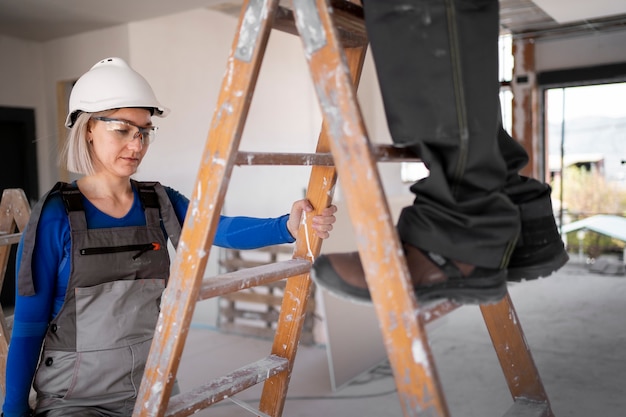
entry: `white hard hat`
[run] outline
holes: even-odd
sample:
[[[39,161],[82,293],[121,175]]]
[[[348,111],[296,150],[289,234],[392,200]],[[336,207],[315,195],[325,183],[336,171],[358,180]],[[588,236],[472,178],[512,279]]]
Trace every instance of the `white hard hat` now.
[[[91,69],[79,78],[72,89],[69,101],[69,113],[66,120],[65,126],[70,128],[74,123],[79,112],[97,112],[112,109],[131,107],[136,107],[153,109],[154,115],[164,118],[170,111],[158,102],[152,89],[144,77],[135,71],[121,58],[112,57],[103,60],[94,65]]]

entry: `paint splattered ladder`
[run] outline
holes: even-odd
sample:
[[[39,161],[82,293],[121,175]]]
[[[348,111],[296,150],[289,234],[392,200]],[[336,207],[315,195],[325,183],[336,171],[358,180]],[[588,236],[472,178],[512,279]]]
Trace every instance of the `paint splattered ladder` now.
[[[2,197],[0,201],[0,290],[4,282],[10,256],[11,246],[18,243],[27,224],[31,211],[27,197],[22,189],[4,189],[2,193]],[[6,382],[5,378],[6,368],[6,363],[8,352],[8,346],[12,329],[13,320],[12,316],[5,317],[2,306],[0,304],[0,399],[3,402],[6,391]],[[13,275],[7,279],[14,279]]]
[[[405,416],[445,417],[448,412],[424,329],[425,323],[457,307],[448,302],[426,307],[417,304],[409,284],[407,268],[383,192],[376,165],[378,157],[386,158],[393,153],[370,146],[355,96],[367,46],[361,7],[349,1],[330,1],[331,10],[326,0],[293,0],[293,9],[279,7],[278,0],[245,0],[203,156],[187,221],[183,229],[169,285],[163,297],[162,311],[133,416],[187,416],[259,383],[265,382],[257,415],[281,416],[311,288],[309,273],[311,262],[319,253],[321,242],[307,233],[308,223],[299,229],[293,260],[202,280],[232,169],[235,164],[312,164],[307,196],[316,208],[329,206],[338,172],[355,230],[359,249],[366,271],[376,263],[384,262],[386,280],[368,279],[369,284]],[[196,301],[289,277],[270,356],[185,393],[170,396]],[[315,155],[244,155],[237,150],[271,28],[300,35],[313,78],[324,120]],[[481,308],[514,400],[507,416],[552,416],[548,400],[527,346],[509,296],[501,302]]]

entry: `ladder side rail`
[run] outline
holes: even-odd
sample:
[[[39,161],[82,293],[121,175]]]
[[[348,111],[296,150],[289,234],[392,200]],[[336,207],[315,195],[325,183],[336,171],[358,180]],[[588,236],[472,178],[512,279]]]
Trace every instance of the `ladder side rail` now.
[[[288,372],[279,374],[267,380],[264,385],[259,410],[272,416],[281,416],[283,411],[289,383],[302,330],[306,316],[308,300],[311,294],[312,283],[309,272],[292,278],[287,281],[271,354],[287,357],[290,363],[290,368]],[[337,177],[337,172],[334,166],[324,166],[316,165],[312,168],[306,196],[317,211],[331,204]],[[303,221],[299,229],[293,258],[307,259],[313,262],[320,252],[322,243],[321,239],[309,235],[311,216],[307,216]],[[346,52],[349,57],[349,67],[352,78],[350,82],[358,86],[366,52],[366,46],[348,48]],[[330,152],[330,137],[325,117],[316,148],[316,153],[322,154]]]
[[[277,417],[282,415],[285,400],[299,342],[307,311],[308,300],[311,294],[312,286],[309,271],[291,278],[287,280],[285,288],[272,349],[272,354],[288,358],[290,365],[288,372],[276,375],[265,382],[263,389],[259,410],[269,415]],[[316,211],[326,207],[331,204],[333,188],[336,182],[336,172],[334,166],[318,166],[312,167],[310,180],[307,189],[306,197],[311,203]],[[302,221],[298,232],[294,254],[294,259],[307,259],[309,263],[313,262],[321,250],[321,240],[309,233],[312,218],[315,213],[310,213]],[[322,131],[318,144],[318,149],[327,146],[328,141]]]
[[[0,245],[0,289],[4,281],[10,249],[12,244],[18,243],[22,232],[26,227],[30,213],[30,206],[23,190],[19,189],[4,189],[0,203],[0,238],[2,243]],[[15,233],[16,228],[20,233]]]
[[[272,20],[279,0],[245,0],[239,20],[239,30],[235,35],[220,93],[209,131],[194,189],[178,246],[168,285],[163,295],[161,311],[134,410],[133,416],[163,416],[166,410],[187,335],[218,222],[224,198],[259,72],[262,59],[267,44]]]
[[[9,259],[11,245],[19,242],[20,233],[14,234],[16,228],[21,232],[25,229],[31,212],[30,205],[25,193],[22,189],[4,189],[0,203],[0,232],[7,241],[0,246],[0,290],[3,286]],[[1,304],[0,306],[0,397],[4,397],[6,393],[5,379],[8,348],[13,319],[5,317]]]
[[[480,306],[481,311],[511,394],[515,402],[522,400],[530,401],[547,405],[547,417],[553,417],[548,398],[537,368],[533,359],[514,306],[508,293],[499,303]]]
[[[296,16],[307,15],[306,23],[297,18],[297,23],[305,49],[320,104],[331,139],[331,147],[348,207],[349,214],[355,229],[356,239],[374,304],[395,378],[401,405],[406,417],[425,415],[444,417],[449,415],[422,322],[416,317],[417,303],[408,276],[408,269],[384,194],[375,162],[356,100],[356,95],[347,75],[346,61],[330,21],[329,11],[325,0],[316,0],[318,14],[310,10],[313,3],[309,0],[293,0]],[[320,39],[319,33],[326,33],[325,39]],[[312,21],[317,16],[321,23]]]

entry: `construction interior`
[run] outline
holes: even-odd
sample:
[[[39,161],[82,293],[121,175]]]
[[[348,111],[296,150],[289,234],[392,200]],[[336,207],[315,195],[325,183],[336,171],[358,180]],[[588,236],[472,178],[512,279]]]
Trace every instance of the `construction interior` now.
[[[4,58],[0,74],[9,81],[0,93],[0,105],[8,107],[2,118],[18,117],[30,136],[23,169],[30,173],[20,182],[3,181],[0,261],[4,271],[28,218],[31,204],[56,181],[72,179],[70,174],[56,166],[54,152],[64,139],[62,124],[72,83],[88,64],[107,56],[122,56],[149,80],[175,112],[160,125],[166,137],[139,173],[141,179],[157,179],[184,192],[198,207],[183,229],[162,305],[162,312],[135,408],[134,416],[343,415],[465,416],[484,415],[529,416],[622,415],[626,390],[620,383],[626,373],[622,351],[625,282],[615,277],[595,277],[574,261],[548,280],[514,285],[501,303],[473,308],[444,302],[420,306],[407,288],[408,279],[393,221],[399,208],[410,199],[399,173],[401,164],[417,159],[390,145],[362,21],[362,9],[357,1],[292,1],[251,0],[238,4],[188,1],[189,9],[170,10],[158,16],[134,20],[132,8],[126,10],[130,20],[64,34],[23,33],[0,20],[0,50]],[[564,11],[557,1],[501,1],[501,30],[511,38],[512,74],[500,83],[510,97],[510,130],[531,155],[525,174],[547,180],[543,92],[547,86],[626,82],[626,6],[614,2],[572,3]],[[334,236],[326,244],[310,236],[304,221],[294,246],[249,254],[219,251],[211,247],[219,214],[273,215],[304,194],[318,208],[337,202],[342,217]],[[321,251],[357,249],[368,262],[385,259],[386,280],[368,280],[375,307],[352,306],[314,290],[309,274],[311,262]],[[10,302],[3,302],[0,371],[3,375],[11,327]],[[298,36],[311,28],[302,22],[312,23],[326,35],[322,46],[310,43],[312,36]],[[183,393],[169,398],[175,378],[180,381]],[[329,70],[337,74],[332,85],[323,77]],[[216,361],[218,366],[199,369],[199,363]],[[355,179],[374,178],[369,185]]]

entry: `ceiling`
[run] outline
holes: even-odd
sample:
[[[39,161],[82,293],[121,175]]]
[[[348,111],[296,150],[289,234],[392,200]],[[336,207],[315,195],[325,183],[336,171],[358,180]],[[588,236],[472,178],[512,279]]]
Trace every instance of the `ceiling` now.
[[[566,36],[622,30],[626,30],[626,1],[618,0],[500,0],[500,23],[503,30],[509,32],[517,37],[530,37],[534,38]]]
[[[40,0],[0,0],[0,34],[32,41],[41,42],[134,21],[138,21],[197,8],[209,8],[232,14],[238,14],[242,0]],[[620,0],[500,0],[502,29],[520,37],[570,36],[582,33],[618,30],[626,30],[626,1]]]

